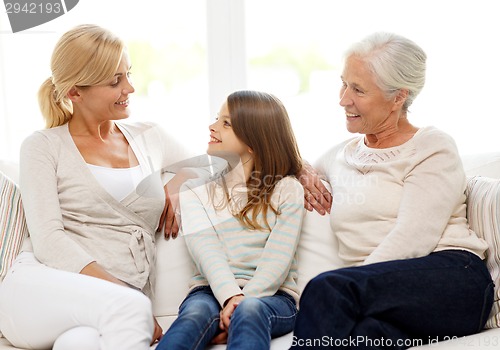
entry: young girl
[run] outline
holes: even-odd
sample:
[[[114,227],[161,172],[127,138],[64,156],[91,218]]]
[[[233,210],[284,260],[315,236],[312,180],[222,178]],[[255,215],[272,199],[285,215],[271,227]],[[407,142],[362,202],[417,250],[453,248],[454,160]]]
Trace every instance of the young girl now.
[[[301,168],[302,162],[286,110],[278,99],[269,94],[253,91],[239,91],[230,95],[222,106],[216,122],[210,126],[210,138],[207,154],[225,159],[228,163],[227,170],[207,183],[187,182],[180,196],[183,235],[196,266],[190,292],[180,307],[179,315],[159,344],[156,350],[175,349],[204,349],[211,341],[223,342],[227,339],[228,349],[269,349],[271,338],[286,334],[293,329],[297,311],[296,304],[299,296],[296,281],[297,274],[295,254],[304,211],[304,189],[294,176]]]

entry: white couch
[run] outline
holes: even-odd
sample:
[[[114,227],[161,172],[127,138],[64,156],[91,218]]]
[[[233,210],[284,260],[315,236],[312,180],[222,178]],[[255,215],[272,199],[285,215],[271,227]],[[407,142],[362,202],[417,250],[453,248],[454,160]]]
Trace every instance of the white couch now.
[[[165,331],[176,317],[177,309],[187,292],[191,268],[190,258],[182,238],[167,241],[158,235],[157,240],[157,251],[158,255],[157,264],[157,280],[156,297],[153,303],[154,307],[154,312]],[[321,272],[339,267],[340,261],[337,255],[337,242],[330,229],[328,217],[313,212],[306,214],[301,238],[298,250],[299,260],[299,275],[298,284],[302,289],[309,279]],[[485,329],[482,333],[462,338],[416,347],[420,349],[494,349],[500,347],[500,328]],[[481,176],[496,179],[500,179],[500,153],[484,154],[463,157],[465,169],[470,180],[472,176]],[[291,334],[272,340],[271,349],[288,349],[294,339]],[[13,179],[17,179],[17,168],[11,164],[0,161],[0,170]],[[5,338],[0,338],[0,350],[14,349]],[[490,208],[490,212],[494,217],[490,221],[497,222],[499,213],[496,208]],[[226,347],[224,345],[211,346],[211,350],[221,350]],[[477,201],[485,199],[481,194],[468,191],[474,196],[478,196]],[[492,275],[498,281],[497,270],[492,269]],[[493,233],[500,238],[500,233],[497,226]],[[493,197],[498,201],[499,196],[497,192]]]

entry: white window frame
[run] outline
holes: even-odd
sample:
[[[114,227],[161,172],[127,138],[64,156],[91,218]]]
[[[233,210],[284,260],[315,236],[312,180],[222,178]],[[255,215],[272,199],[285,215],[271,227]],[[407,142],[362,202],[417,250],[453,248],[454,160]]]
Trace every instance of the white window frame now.
[[[221,104],[230,93],[237,90],[245,89],[247,86],[247,70],[246,55],[245,32],[245,13],[244,4],[245,0],[206,0],[207,18],[207,45],[208,67],[209,93],[209,100],[210,116],[214,116],[219,111]]]

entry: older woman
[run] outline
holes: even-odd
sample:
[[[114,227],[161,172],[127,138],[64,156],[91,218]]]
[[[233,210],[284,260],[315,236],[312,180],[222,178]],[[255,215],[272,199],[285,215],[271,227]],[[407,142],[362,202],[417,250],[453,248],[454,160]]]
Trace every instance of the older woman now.
[[[492,306],[493,284],[483,260],[487,244],[469,229],[466,217],[465,194],[466,178],[453,138],[433,127],[416,127],[407,120],[408,109],[424,85],[426,53],[413,42],[403,37],[386,33],[376,33],[351,47],[347,53],[341,79],[340,104],[345,110],[347,129],[352,133],[363,134],[335,146],[319,159],[316,169],[328,179],[332,186],[331,224],[339,240],[339,252],[347,267],[319,275],[307,285],[300,301],[300,310],[294,332],[293,349],[314,347],[371,348],[382,346],[404,349],[415,344],[414,338],[424,343],[479,332],[484,326]]]

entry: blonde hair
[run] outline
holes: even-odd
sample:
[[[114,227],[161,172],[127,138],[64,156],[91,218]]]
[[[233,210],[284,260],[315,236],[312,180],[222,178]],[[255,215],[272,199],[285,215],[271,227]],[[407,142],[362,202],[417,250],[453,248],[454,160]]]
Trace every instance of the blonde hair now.
[[[276,209],[272,207],[271,198],[276,184],[283,178],[287,176],[295,176],[302,167],[302,160],[287,111],[279,99],[270,94],[257,91],[238,91],[228,95],[227,104],[233,131],[240,140],[252,149],[254,161],[254,169],[246,185],[248,194],[246,203],[240,211],[234,215],[243,225],[251,229],[270,229],[267,219],[268,210],[272,210],[275,214],[279,214]],[[229,198],[228,188],[224,186],[227,200]],[[262,214],[262,221],[258,220],[258,214]]]
[[[52,75],[41,86],[38,93],[39,106],[46,123],[47,129],[65,124],[71,119],[73,112],[72,103],[67,96],[68,92],[74,87],[84,87],[98,85],[113,77],[117,70],[125,47],[123,41],[107,30],[98,26],[85,24],[77,26],[64,34],[59,40],[54,49],[51,60],[51,69]]]

